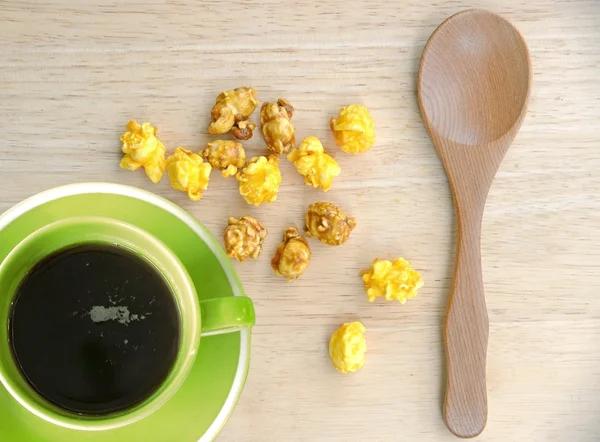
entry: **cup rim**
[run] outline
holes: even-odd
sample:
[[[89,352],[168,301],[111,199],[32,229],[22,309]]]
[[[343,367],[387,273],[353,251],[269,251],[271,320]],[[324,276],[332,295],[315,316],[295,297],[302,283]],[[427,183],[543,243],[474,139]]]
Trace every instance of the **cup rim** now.
[[[35,249],[38,242],[49,234],[76,226],[90,226],[111,225],[114,231],[107,235],[92,236],[91,243],[119,241],[122,247],[144,255],[148,246],[138,246],[121,236],[124,230],[138,237],[144,237],[149,241],[154,252],[145,257],[167,279],[183,315],[188,317],[189,324],[182,328],[181,345],[168,375],[152,394],[140,403],[128,409],[104,416],[90,416],[64,410],[46,400],[26,382],[15,380],[14,372],[20,372],[14,360],[6,365],[0,360],[0,382],[21,405],[36,416],[58,426],[83,431],[104,431],[123,427],[134,423],[150,415],[162,407],[182,386],[193,366],[200,342],[201,319],[199,302],[195,288],[187,271],[176,255],[160,240],[148,232],[124,221],[105,217],[91,216],[80,216],[57,220],[36,230],[20,241],[8,254],[0,265],[0,271],[12,265],[11,260],[28,250]],[[67,242],[49,253],[71,246],[73,238],[68,238]],[[12,292],[13,300],[16,293]],[[25,377],[20,373],[20,378]]]
[[[36,194],[16,204],[0,215],[0,231],[32,209],[48,202],[66,197],[84,194],[111,194],[129,197],[141,200],[154,205],[166,211],[180,219],[204,241],[220,263],[231,287],[234,296],[244,296],[244,291],[233,266],[216,239],[198,220],[185,210],[167,199],[148,191],[136,187],[120,184],[105,182],[87,182],[63,185],[46,190]],[[250,329],[241,329],[240,334],[240,350],[236,372],[227,397],[220,411],[209,427],[197,442],[208,442],[214,440],[221,431],[231,415],[241,395],[248,373],[250,358],[249,346],[250,342]]]

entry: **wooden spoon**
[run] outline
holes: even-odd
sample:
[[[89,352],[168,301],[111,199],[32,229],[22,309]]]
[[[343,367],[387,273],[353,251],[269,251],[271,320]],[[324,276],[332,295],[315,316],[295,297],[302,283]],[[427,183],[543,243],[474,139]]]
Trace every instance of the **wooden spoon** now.
[[[444,409],[444,419],[449,430],[458,437],[475,437],[483,431],[487,420],[486,357],[489,328],[482,278],[480,244],[481,224],[486,197],[497,170],[508,148],[520,127],[526,113],[531,83],[531,71],[528,47],[522,36],[510,22],[491,12],[482,10],[467,10],[454,15],[443,22],[430,37],[422,56],[418,80],[418,97],[420,109],[428,131],[444,166],[452,192],[457,218],[457,246],[454,279],[444,325],[444,336],[447,366],[447,379]]]

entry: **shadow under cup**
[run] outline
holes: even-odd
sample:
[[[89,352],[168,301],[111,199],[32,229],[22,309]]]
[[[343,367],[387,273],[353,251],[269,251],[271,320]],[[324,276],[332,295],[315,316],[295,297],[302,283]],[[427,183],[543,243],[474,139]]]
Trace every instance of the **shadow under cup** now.
[[[215,298],[199,303],[195,288],[186,270],[177,257],[155,237],[136,227],[118,220],[99,217],[80,217],[57,221],[34,232],[15,247],[0,266],[0,370],[0,380],[12,396],[24,407],[42,419],[67,428],[92,431],[107,430],[124,426],[144,418],[160,408],[174,395],[184,382],[194,363],[202,332],[208,334],[226,333],[248,326],[244,312],[252,312],[251,301],[245,297]],[[169,288],[178,312],[179,325],[178,343],[171,366],[166,375],[151,393],[127,409],[99,415],[78,413],[54,404],[43,397],[24,377],[15,357],[12,344],[10,323],[16,296],[29,273],[42,261],[65,250],[88,245],[117,247],[130,255],[135,255],[148,264],[160,275]]]

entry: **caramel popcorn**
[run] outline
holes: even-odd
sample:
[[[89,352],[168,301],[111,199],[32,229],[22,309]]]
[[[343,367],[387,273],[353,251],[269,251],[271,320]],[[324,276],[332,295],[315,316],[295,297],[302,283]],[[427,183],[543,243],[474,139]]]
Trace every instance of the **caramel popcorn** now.
[[[232,129],[232,132],[235,138],[242,140],[248,140],[253,136],[253,132],[256,127],[255,123],[247,120],[243,120],[238,122]]]
[[[233,90],[229,90],[219,94],[213,107],[211,113],[212,121],[208,130],[210,134],[223,134],[231,130],[236,138],[246,140],[251,137],[255,124],[247,121],[258,105],[257,95],[255,89],[248,87],[241,87]]]
[[[325,191],[329,190],[331,186],[333,178],[337,176],[341,173],[341,169],[338,163],[324,151],[323,145],[317,137],[309,136],[301,142],[299,146],[291,151],[286,158],[293,163],[296,169],[299,173],[305,177],[305,184],[311,185],[315,188],[320,187]]]
[[[251,216],[245,216],[238,219],[231,217],[228,220],[228,225],[225,229],[224,234],[224,241],[226,253],[229,257],[241,262],[249,258],[255,259],[261,254],[263,242],[267,235],[267,230],[261,223]]]
[[[228,177],[236,174],[238,170],[244,167],[246,159],[245,151],[241,143],[231,140],[214,140],[216,141],[209,142],[206,149],[201,154],[203,158],[209,162],[212,167],[222,171],[223,177]]]
[[[264,202],[270,203],[275,201],[282,177],[278,164],[278,158],[272,155],[251,158],[245,168],[236,174],[236,178],[239,183],[239,192],[243,196],[247,203],[257,206]]]
[[[342,151],[352,154],[364,153],[373,147],[375,140],[374,122],[367,108],[362,105],[349,105],[349,106],[341,108],[337,118],[332,117],[330,121],[330,126],[337,144],[339,145]]]
[[[329,345],[329,355],[335,369],[343,373],[355,372],[363,366],[365,362],[366,340],[363,333],[367,330],[361,322],[356,321],[343,324],[340,328],[333,333]]]
[[[310,205],[305,216],[305,232],[308,237],[313,237],[318,239],[323,243],[334,246],[343,244],[348,238],[353,229],[355,228],[357,223],[355,218],[349,216],[339,208],[331,203],[323,202],[318,202]]]
[[[367,294],[369,302],[373,302],[378,297],[383,297],[387,300],[398,300],[402,305],[409,299],[417,297],[417,290],[424,285],[420,275],[411,266],[408,261],[402,258],[398,258],[393,261],[375,259],[372,264],[370,269],[361,272],[365,290]]]
[[[120,163],[120,167],[129,170],[136,170],[141,167],[143,167],[147,175],[153,183],[158,183],[161,179],[164,173],[166,165],[165,158],[165,147],[161,141],[156,137],[157,128],[146,122],[141,125],[136,120],[130,120],[126,127],[127,131],[122,134],[120,138],[124,155]]]
[[[295,280],[303,274],[309,263],[311,256],[311,252],[307,241],[301,237],[298,231],[295,227],[290,227],[285,230],[283,240],[279,245],[271,262],[271,266],[276,274],[284,277],[289,281]]]
[[[202,157],[188,150],[181,147],[177,147],[173,155],[167,158],[166,163],[167,171],[172,187],[178,190],[186,192],[191,200],[196,201],[202,198],[202,191],[206,189],[208,185],[211,168],[210,163],[204,163]]]
[[[295,144],[295,127],[291,121],[294,111],[294,107],[286,100],[281,98],[276,102],[269,102],[263,103],[260,113],[262,135],[269,149],[276,154],[287,153]]]

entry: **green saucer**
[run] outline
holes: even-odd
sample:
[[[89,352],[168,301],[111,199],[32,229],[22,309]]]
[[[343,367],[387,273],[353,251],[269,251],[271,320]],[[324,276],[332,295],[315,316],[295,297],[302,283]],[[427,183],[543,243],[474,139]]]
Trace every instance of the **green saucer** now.
[[[25,409],[0,385],[0,441],[5,442],[202,442],[214,440],[225,424],[237,402],[244,386],[249,366],[250,346],[250,330],[202,338],[194,367],[182,387],[161,409],[143,420],[119,429],[94,432],[72,430],[54,425],[37,417]],[[91,183],[72,185],[53,189],[35,196],[19,204],[0,216],[0,263],[13,247],[35,230],[51,222],[72,216],[103,216],[122,220],[145,230],[157,237],[179,257],[197,287],[202,287],[198,295],[202,299],[202,293],[215,297],[243,295],[243,289],[232,265],[214,237],[192,216],[176,205],[151,193],[135,188],[114,184]]]

